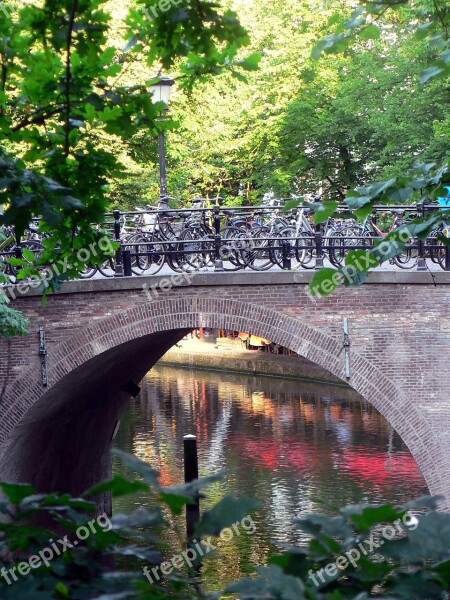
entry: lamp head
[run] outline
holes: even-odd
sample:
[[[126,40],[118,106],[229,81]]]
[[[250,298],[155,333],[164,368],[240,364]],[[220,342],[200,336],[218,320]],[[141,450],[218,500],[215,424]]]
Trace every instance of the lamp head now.
[[[152,96],[153,103],[162,102],[168,107],[170,97],[171,89],[172,85],[176,82],[168,77],[160,76],[154,84],[150,86],[149,90]]]

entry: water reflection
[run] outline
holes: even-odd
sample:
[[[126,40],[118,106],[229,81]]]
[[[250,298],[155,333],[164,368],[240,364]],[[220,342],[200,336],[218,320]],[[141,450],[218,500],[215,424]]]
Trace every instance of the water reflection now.
[[[227,559],[222,562],[211,558],[206,564],[203,575],[211,589],[251,570],[251,564],[262,564],[270,552],[283,543],[305,543],[305,539],[292,523],[292,518],[305,511],[330,511],[346,503],[391,501],[400,502],[427,493],[427,488],[414,460],[402,441],[380,414],[349,389],[274,378],[194,371],[157,366],[146,377],[140,397],[131,404],[122,424],[116,443],[118,447],[132,452],[160,471],[162,484],[169,485],[183,481],[182,440],[184,433],[197,434],[201,475],[206,475],[226,467],[226,481],[213,485],[201,507],[207,508],[227,494],[245,495],[257,498],[262,506],[254,517],[257,528],[255,535],[243,534],[226,543],[220,542],[220,554]],[[167,557],[177,553],[183,534],[183,519],[174,522]],[[140,496],[116,501],[115,510],[127,510],[148,500]],[[116,463],[115,469],[124,470]]]

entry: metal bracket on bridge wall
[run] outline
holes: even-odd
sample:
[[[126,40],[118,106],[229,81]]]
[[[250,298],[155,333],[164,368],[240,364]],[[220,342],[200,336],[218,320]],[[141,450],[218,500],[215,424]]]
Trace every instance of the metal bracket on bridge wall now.
[[[350,340],[348,330],[348,319],[344,318],[343,324],[344,338],[343,344],[345,355],[345,373],[347,381],[350,380]]]
[[[47,353],[45,339],[45,334],[44,327],[39,327],[39,354],[41,361],[41,371],[42,385],[46,388],[48,383],[47,378]]]

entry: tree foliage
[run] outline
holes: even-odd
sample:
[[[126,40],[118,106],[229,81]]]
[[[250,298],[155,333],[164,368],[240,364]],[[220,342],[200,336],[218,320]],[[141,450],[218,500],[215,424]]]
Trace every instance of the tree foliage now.
[[[233,12],[201,0],[183,0],[158,13],[157,18],[148,18],[148,12],[156,3],[152,0],[140,1],[112,16],[112,3],[105,0],[39,0],[35,3],[16,2],[3,6],[0,24],[0,207],[0,224],[14,226],[17,237],[21,237],[33,218],[39,217],[44,247],[39,263],[45,265],[68,259],[72,268],[53,279],[54,284],[74,276],[82,265],[77,257],[78,250],[98,244],[102,232],[91,225],[101,222],[108,204],[108,188],[111,181],[124,175],[122,160],[127,141],[142,130],[156,132],[163,104],[153,104],[148,87],[162,67],[178,73],[180,86],[191,92],[195,83],[225,70],[238,74],[254,66],[252,58],[237,57],[238,50],[248,44],[248,35]],[[15,315],[7,305],[1,307],[12,323]],[[30,268],[19,271],[19,278],[30,274]],[[93,262],[102,260],[106,256],[99,252]],[[131,71],[136,74],[131,80],[125,76]]]
[[[306,0],[264,3],[254,0],[247,2],[236,0],[234,6],[249,31],[252,50],[261,54],[260,69],[248,75],[246,84],[230,76],[210,81],[200,87],[191,99],[181,96],[175,97],[170,112],[181,127],[168,135],[169,184],[173,195],[182,199],[194,195],[226,196],[231,203],[256,201],[269,191],[281,196],[321,191],[328,197],[342,200],[347,190],[371,180],[404,176],[419,156],[422,162],[440,163],[448,157],[449,121],[449,94],[445,71],[429,78],[424,86],[422,75],[444,51],[448,37],[448,8],[445,2],[432,1],[364,4],[353,10],[350,2],[325,2],[320,9]],[[153,157],[148,173],[151,183],[146,190],[148,199],[157,188],[157,164]],[[139,158],[144,162],[156,154],[149,147]]]

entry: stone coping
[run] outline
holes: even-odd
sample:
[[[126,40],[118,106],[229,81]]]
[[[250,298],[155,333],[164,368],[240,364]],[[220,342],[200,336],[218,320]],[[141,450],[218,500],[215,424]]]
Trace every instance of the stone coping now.
[[[228,272],[193,273],[177,273],[173,272],[162,275],[100,278],[64,282],[60,290],[51,294],[92,293],[110,291],[141,290],[145,286],[154,288],[169,282],[176,287],[203,286],[211,287],[222,286],[287,285],[285,284],[308,285],[312,278],[315,270],[298,272],[284,271],[274,271],[258,272],[250,271]],[[425,271],[370,271],[367,281],[362,285],[419,285],[423,286],[442,285],[450,285],[450,272],[438,271],[429,272]],[[26,293],[16,293],[16,297],[41,296],[41,292],[30,288]]]

